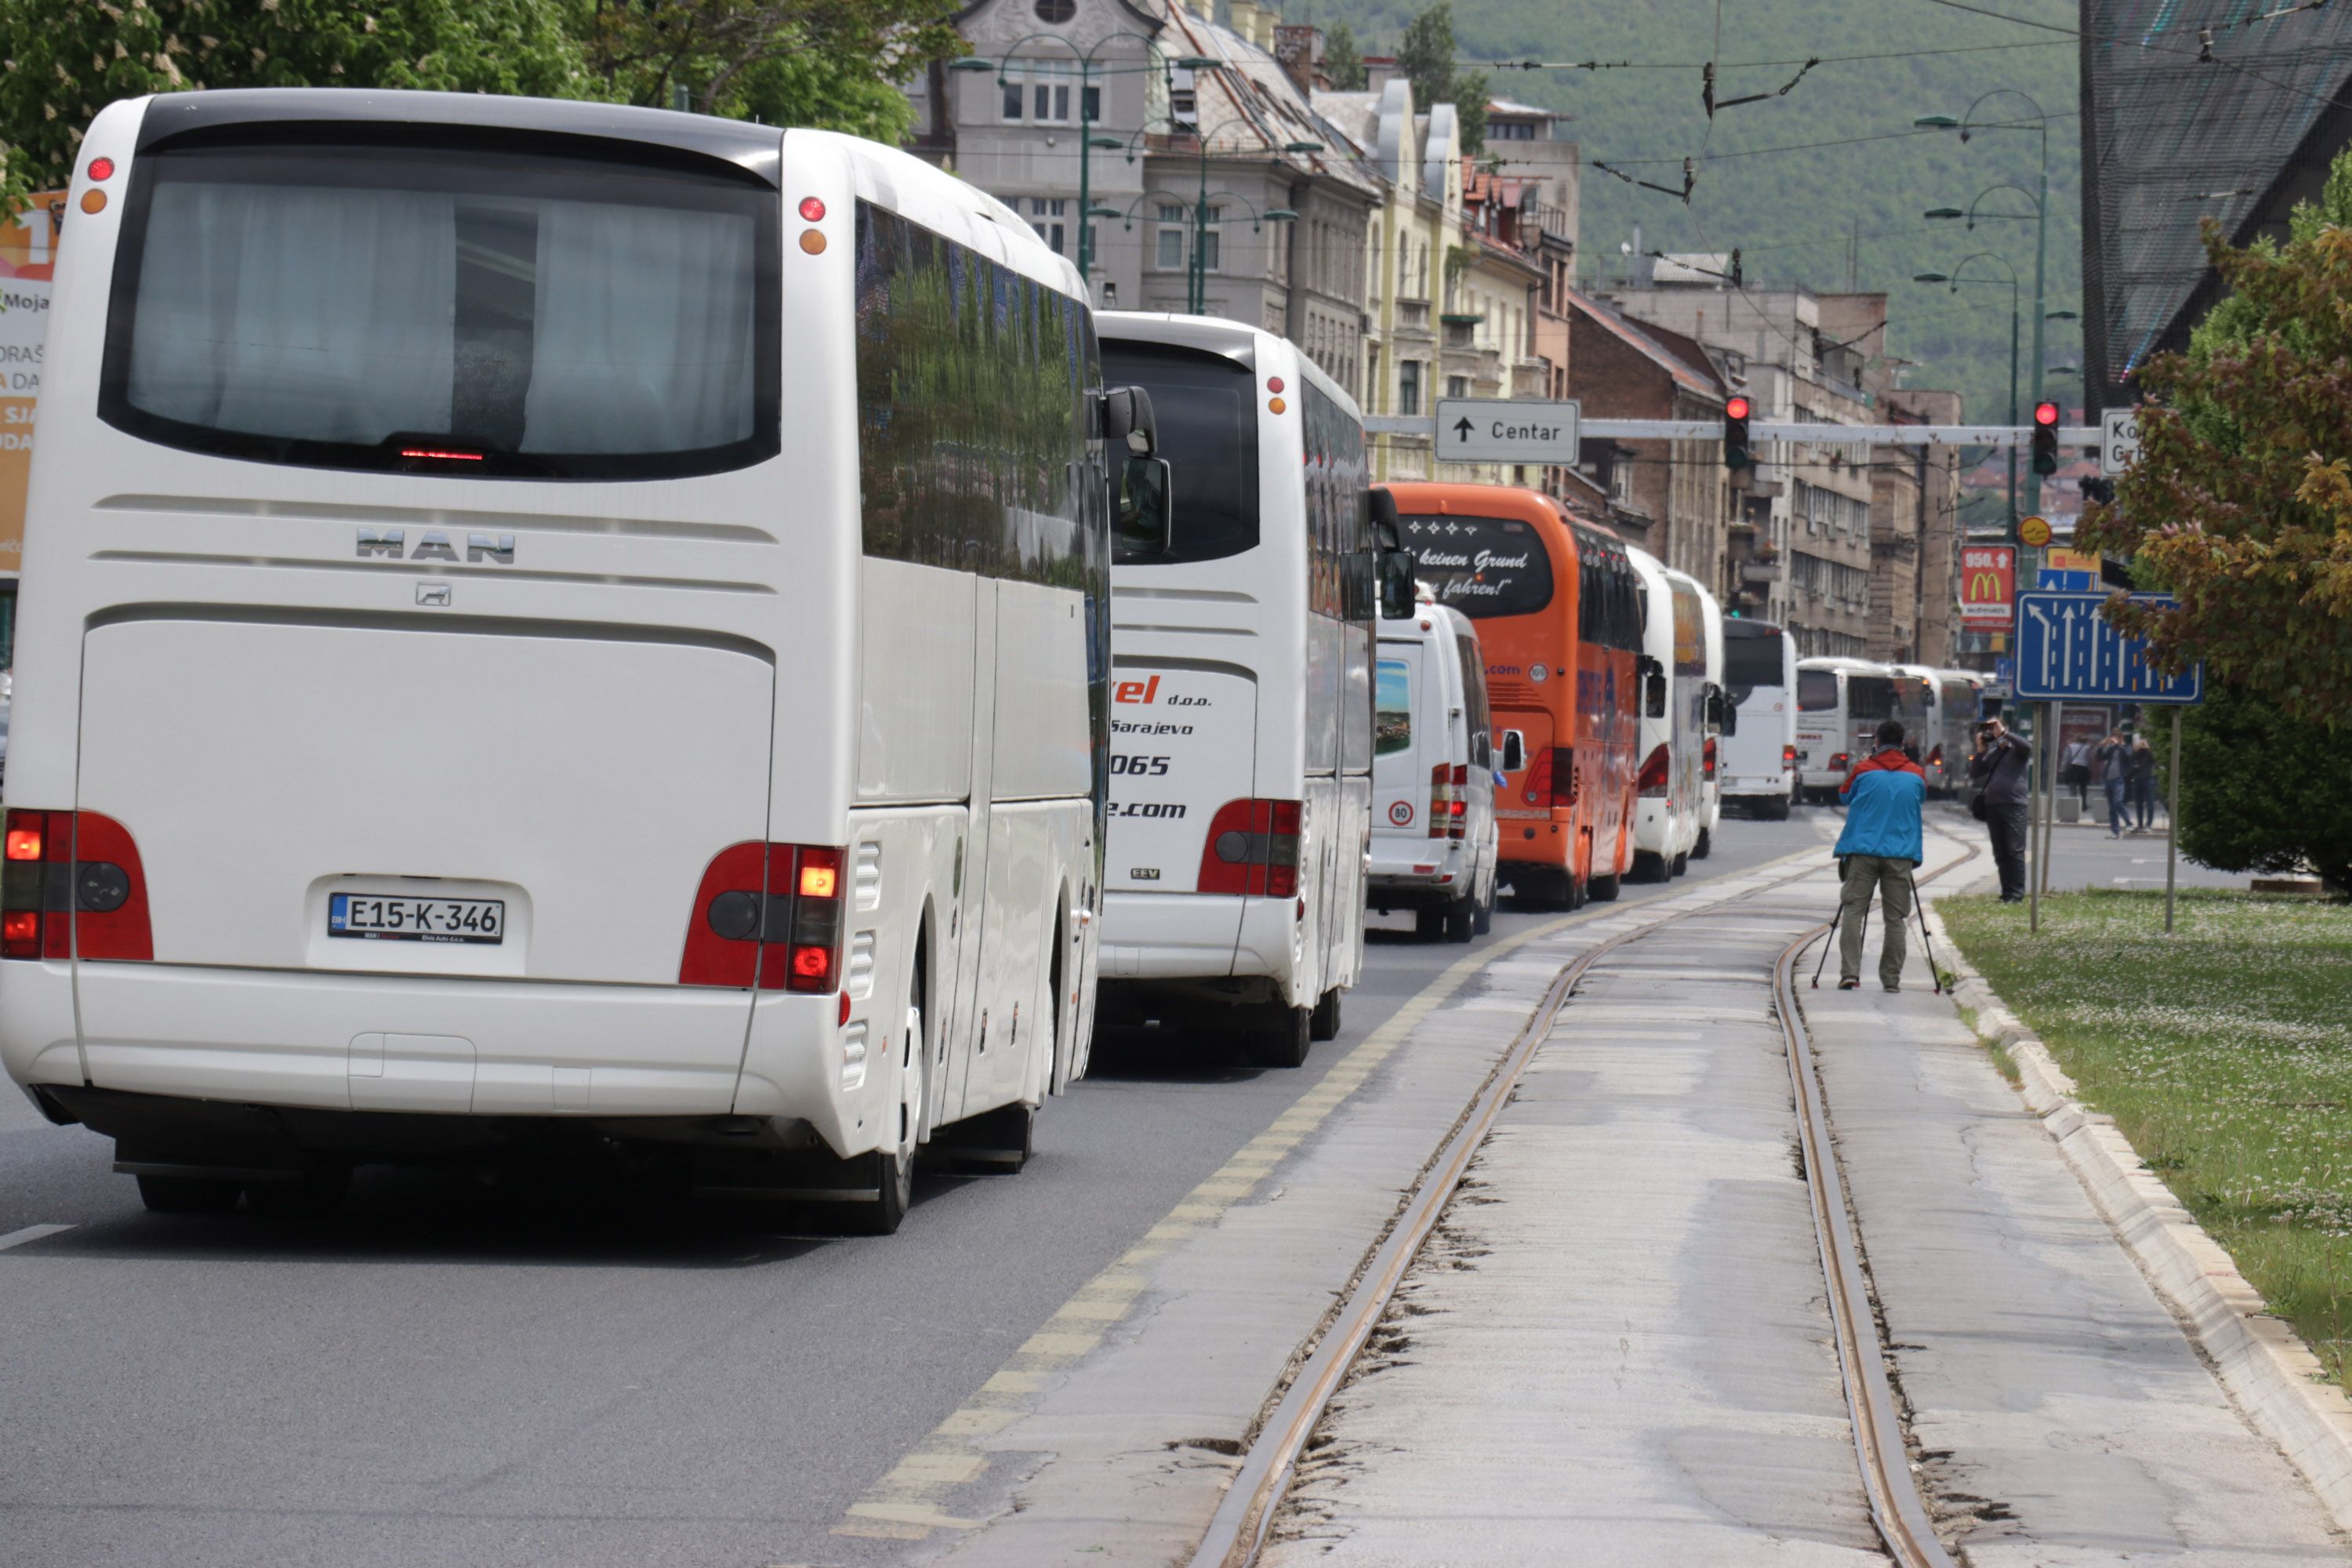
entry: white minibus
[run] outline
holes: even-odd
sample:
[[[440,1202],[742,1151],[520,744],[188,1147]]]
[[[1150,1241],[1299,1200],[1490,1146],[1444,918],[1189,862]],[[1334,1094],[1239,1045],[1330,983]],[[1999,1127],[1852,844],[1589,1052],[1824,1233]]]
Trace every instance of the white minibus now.
[[[257,89],[118,101],[91,124],[72,182],[74,239],[56,283],[25,552],[0,969],[0,1058],[51,1118],[106,1132],[154,1209],[331,1202],[354,1163],[627,1145],[681,1165],[700,1187],[845,1203],[875,1231],[898,1226],[928,1139],[1018,1165],[1040,1100],[1084,1070],[1099,873],[1111,481],[1103,440],[1110,419],[1081,278],[993,199],[906,154],[847,137],[620,107],[465,95]]]
[[[1981,705],[1982,676],[1972,672],[1921,667],[1903,667],[1923,678],[1935,700],[1930,732],[1922,744],[1922,760],[1930,792],[1956,795],[1969,784],[1968,766]]]
[[[1727,720],[1719,763],[1727,801],[1765,819],[1786,819],[1797,791],[1797,658],[1794,641],[1780,626],[1765,621],[1734,617],[1724,622]]]
[[[1425,596],[1410,616],[1379,621],[1376,663],[1370,903],[1381,912],[1412,910],[1421,937],[1464,943],[1489,929],[1496,892],[1496,762],[1484,662],[1475,628],[1466,616]]]
[[[1705,734],[1706,650],[1696,598],[1691,587],[1645,552],[1629,548],[1627,552],[1636,573],[1643,602],[1643,649],[1641,666],[1642,695],[1633,880],[1663,881],[1684,872],[1696,842],[1704,803],[1702,787]]]
[[[1310,1040],[1337,1035],[1342,994],[1360,973],[1371,788],[1373,626],[1381,579],[1360,417],[1349,395],[1287,340],[1228,320],[1108,311],[1098,316],[1107,377],[1147,391],[1156,413],[1160,453],[1173,467],[1172,542],[1162,551],[1116,553],[1112,572],[1111,798],[1101,973],[1104,1022],[1234,1029],[1255,1058],[1273,1066],[1303,1063]],[[1411,608],[1409,574],[1399,612]]]
[[[1885,665],[1858,658],[1831,656],[1799,660],[1797,740],[1801,796],[1833,804],[1853,764],[1874,753],[1876,726],[1896,712],[1895,671]]]

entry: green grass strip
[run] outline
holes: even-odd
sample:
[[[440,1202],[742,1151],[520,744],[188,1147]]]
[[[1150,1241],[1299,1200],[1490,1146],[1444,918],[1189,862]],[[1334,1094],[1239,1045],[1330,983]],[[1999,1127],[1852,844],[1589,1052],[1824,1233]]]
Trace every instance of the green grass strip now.
[[[2025,909],[1985,898],[1941,899],[1937,907],[1955,942],[2076,1083],[2084,1104],[2109,1116],[2281,1318],[2288,1321],[2339,1383],[2352,1385],[2352,907],[2201,889],[2180,894],[2176,935],[2163,933],[2160,893],[2096,891],[2045,899],[2041,936],[2028,934]]]

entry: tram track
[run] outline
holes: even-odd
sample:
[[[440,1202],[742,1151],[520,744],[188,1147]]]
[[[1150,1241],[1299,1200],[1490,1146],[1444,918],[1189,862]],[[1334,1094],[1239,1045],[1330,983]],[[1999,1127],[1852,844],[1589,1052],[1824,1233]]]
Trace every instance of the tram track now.
[[[1592,967],[1610,954],[1694,918],[1718,913],[1729,903],[1765,895],[1820,872],[1811,865],[1736,895],[1663,915],[1601,940],[1566,964],[1448,1134],[1256,1431],[1205,1535],[1190,1559],[1191,1568],[1246,1568],[1257,1561],[1311,1438],[1434,1231],[1528,1066]],[[1888,1553],[1905,1568],[1955,1568],[1918,1489],[1889,1377],[1865,1266],[1847,1199],[1794,976],[1799,958],[1833,928],[1824,921],[1801,931],[1777,954],[1771,979],[1773,1011],[1781,1029],[1838,1365],[1869,1512]],[[1927,883],[1977,858],[1979,847],[1963,842],[1963,854],[1916,880]]]

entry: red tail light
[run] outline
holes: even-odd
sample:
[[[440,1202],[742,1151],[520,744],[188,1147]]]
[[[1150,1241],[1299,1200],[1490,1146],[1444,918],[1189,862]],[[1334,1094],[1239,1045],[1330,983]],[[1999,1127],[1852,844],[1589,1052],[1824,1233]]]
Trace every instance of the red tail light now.
[[[1783,745],[1781,766],[1784,771],[1794,768],[1797,762],[1797,749],[1793,743],[1788,743]]]
[[[1554,746],[1538,752],[1526,774],[1522,791],[1524,805],[1540,807],[1566,807],[1575,804],[1579,791],[1573,748]]]
[[[1446,838],[1456,801],[1454,790],[1454,770],[1445,763],[1433,765],[1431,774],[1427,837],[1433,838]]]
[[[1225,803],[1213,818],[1200,865],[1196,887],[1204,893],[1296,898],[1297,891],[1302,803],[1293,800],[1244,799]]]
[[[1833,772],[1843,771],[1848,768],[1851,761],[1850,753],[1841,752],[1832,755],[1829,761],[1829,769]]]
[[[1461,839],[1465,837],[1468,775],[1467,764],[1454,764],[1451,770],[1450,777],[1453,792],[1448,809],[1448,837],[1453,839]]]
[[[1717,741],[1711,737],[1705,741],[1703,750],[1703,776],[1711,779],[1716,776],[1717,763]]]
[[[134,841],[122,825],[100,814],[12,810],[6,814],[5,873],[0,875],[0,959],[66,958],[73,952],[90,960],[152,961],[152,924],[142,867]]]
[[[1662,743],[1655,747],[1643,764],[1638,774],[1637,786],[1640,795],[1644,797],[1663,797],[1666,795],[1669,772],[1668,747]]]
[[[843,923],[842,851],[836,847],[745,842],[729,847],[715,856],[704,873],[688,931],[678,979],[681,984],[828,994],[837,987]]]

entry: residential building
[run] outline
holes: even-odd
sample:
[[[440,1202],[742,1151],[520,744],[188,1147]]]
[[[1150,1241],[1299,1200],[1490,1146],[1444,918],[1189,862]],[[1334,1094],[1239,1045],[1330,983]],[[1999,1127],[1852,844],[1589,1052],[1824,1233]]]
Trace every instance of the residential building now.
[[[1710,585],[1725,583],[1728,497],[1720,438],[1583,443],[1586,464],[1611,500],[1628,541]],[[1696,341],[1673,330],[1631,320],[1610,304],[1570,289],[1565,297],[1570,333],[1570,387],[1586,418],[1720,420],[1730,391],[1716,363]]]

